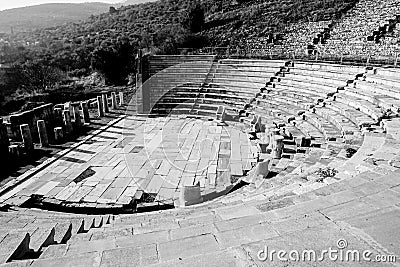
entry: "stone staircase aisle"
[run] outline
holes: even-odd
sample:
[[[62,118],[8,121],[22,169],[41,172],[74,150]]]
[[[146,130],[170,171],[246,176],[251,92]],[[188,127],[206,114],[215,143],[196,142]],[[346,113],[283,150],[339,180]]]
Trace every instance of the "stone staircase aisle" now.
[[[32,262],[32,260],[47,254],[54,246],[64,246],[69,240],[74,239],[86,233],[91,229],[98,229],[110,225],[115,218],[111,215],[81,215],[46,211],[35,209],[28,209],[24,208],[3,206],[2,209],[8,211],[1,214],[0,219],[2,223],[0,227],[0,265],[9,262],[13,263],[8,265],[16,264],[24,260],[27,262]]]

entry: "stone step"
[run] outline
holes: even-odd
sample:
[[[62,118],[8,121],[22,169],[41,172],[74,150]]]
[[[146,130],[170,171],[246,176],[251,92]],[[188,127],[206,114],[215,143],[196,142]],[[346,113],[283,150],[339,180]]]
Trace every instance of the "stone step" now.
[[[72,234],[72,224],[69,222],[59,222],[55,227],[55,233],[54,240],[59,244],[65,243],[71,236]]]
[[[43,251],[39,257],[39,259],[55,258],[62,257],[64,256],[67,249],[68,244],[56,244],[54,245],[50,245],[43,249]]]
[[[99,266],[101,259],[101,254],[98,252],[93,252],[91,253],[84,253],[72,256],[67,256],[59,257],[57,256],[53,258],[38,259],[34,260],[31,266],[36,267],[42,267],[47,266],[45,267],[58,266]]]
[[[36,229],[31,235],[29,245],[30,249],[31,249],[35,252],[39,251],[44,247],[51,245],[55,243],[55,230],[54,226],[50,227],[49,225],[45,226],[42,226]]]
[[[24,232],[16,232],[14,233],[9,233],[4,237],[0,243],[0,264],[5,263],[11,260],[18,259],[22,258],[28,251],[29,253],[29,247],[30,237],[28,233]]]

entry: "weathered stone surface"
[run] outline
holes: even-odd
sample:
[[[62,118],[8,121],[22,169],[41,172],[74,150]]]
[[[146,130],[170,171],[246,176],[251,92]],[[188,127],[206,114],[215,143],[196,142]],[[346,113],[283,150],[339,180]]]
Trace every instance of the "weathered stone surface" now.
[[[170,232],[171,240],[181,239],[205,234],[214,234],[218,231],[217,230],[213,224],[204,224],[206,225],[201,225],[188,227],[173,229]]]
[[[101,266],[147,266],[158,262],[157,250],[155,245],[149,245],[145,246],[139,247],[121,248],[112,250],[107,250],[103,252],[101,260]]]
[[[245,227],[230,230],[216,233],[216,237],[219,243],[225,248],[238,246],[238,245],[250,242],[269,238],[273,237],[278,236],[278,233],[272,228],[270,224],[259,224],[257,225],[252,225]]]
[[[55,258],[62,257],[64,256],[67,249],[67,244],[57,244],[55,245],[51,245],[45,248],[41,255],[40,254],[40,259]]]
[[[227,220],[223,220],[215,223],[216,228],[221,232],[240,228],[245,227],[249,227],[253,225],[259,224],[266,221],[267,219],[266,217],[261,214],[255,214],[257,215],[252,215],[243,217],[235,218]]]
[[[67,266],[92,267],[96,267],[100,265],[101,257],[101,253],[97,252],[89,252],[91,253],[86,253],[78,254],[73,256],[65,257],[59,257],[55,258],[45,259],[34,260],[34,261],[31,266],[36,267],[42,267]]]
[[[226,267],[239,266],[237,256],[232,252],[225,251],[221,252],[218,252],[206,254],[201,255],[182,259],[174,260],[157,264],[153,266],[162,267],[187,266],[197,266],[220,267]]]
[[[118,248],[131,247],[141,246],[166,242],[170,241],[169,240],[169,232],[170,231],[167,230],[163,231],[155,231],[150,233],[146,233],[138,235],[128,236],[124,237],[120,237],[116,239],[116,245]]]
[[[198,185],[189,186],[185,186],[181,188],[179,202],[180,202],[180,206],[188,206],[196,204],[201,203],[203,199],[202,198],[200,190],[200,183],[196,184]]]
[[[71,256],[89,252],[95,252],[107,250],[116,248],[115,241],[116,240],[111,239],[109,240],[98,240],[86,242],[75,242],[69,245],[69,246],[66,252],[65,256]]]
[[[182,239],[159,244],[158,249],[159,253],[160,261],[163,262],[171,260],[175,260],[188,258],[194,256],[217,251],[219,248],[218,244],[213,235],[209,234],[208,234]]]
[[[228,220],[230,219],[242,217],[259,214],[261,213],[257,208],[249,206],[241,205],[240,206],[236,206],[224,208],[221,208],[217,210],[217,214],[224,220]]]

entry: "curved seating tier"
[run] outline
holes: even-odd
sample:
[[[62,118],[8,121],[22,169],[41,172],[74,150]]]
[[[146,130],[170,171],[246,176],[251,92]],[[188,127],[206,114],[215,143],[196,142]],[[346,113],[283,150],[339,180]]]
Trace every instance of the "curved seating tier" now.
[[[193,70],[197,69],[197,71],[203,72],[205,68],[208,68],[204,65],[209,65],[216,57],[211,55],[210,56],[204,55],[199,56],[195,55],[170,55],[166,56],[162,55],[153,55],[148,59],[149,71],[149,75],[152,76],[167,68],[179,65],[190,65]],[[187,67],[185,71],[190,71]]]
[[[390,20],[395,20],[397,15],[399,14],[399,0],[379,0],[375,1],[369,0],[361,0],[345,15],[343,19],[338,22],[331,30],[331,35],[325,47],[326,52],[336,54],[346,53],[353,54],[363,54],[373,53],[379,48],[383,50],[381,54],[385,53],[385,47],[374,45],[375,41],[379,41],[380,35],[379,37],[380,28],[386,28]],[[370,43],[373,45],[368,45]]]

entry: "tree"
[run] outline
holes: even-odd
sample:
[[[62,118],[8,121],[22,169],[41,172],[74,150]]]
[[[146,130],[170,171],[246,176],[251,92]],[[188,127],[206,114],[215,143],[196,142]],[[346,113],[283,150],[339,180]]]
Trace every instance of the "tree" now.
[[[16,64],[11,67],[7,72],[5,76],[6,84],[15,90],[20,89],[28,93],[32,93],[37,92],[41,93],[47,90],[53,88],[57,84],[63,80],[65,76],[61,70],[53,66],[47,65],[39,60],[29,61],[22,64]]]
[[[134,72],[134,64],[135,48],[128,40],[124,38],[120,38],[119,40],[112,42],[103,42],[102,45],[95,49],[92,53],[92,68],[98,71],[104,75],[106,79],[106,83],[110,84],[121,85],[126,85],[128,77],[130,73]]]
[[[115,7],[111,6],[109,9],[109,13],[112,14],[113,14],[117,13],[117,9]]]
[[[184,27],[188,29],[192,32],[194,33],[199,32],[201,31],[204,25],[205,19],[205,13],[203,8],[201,4],[197,3],[196,3],[190,7],[189,8],[185,15],[182,23]]]

